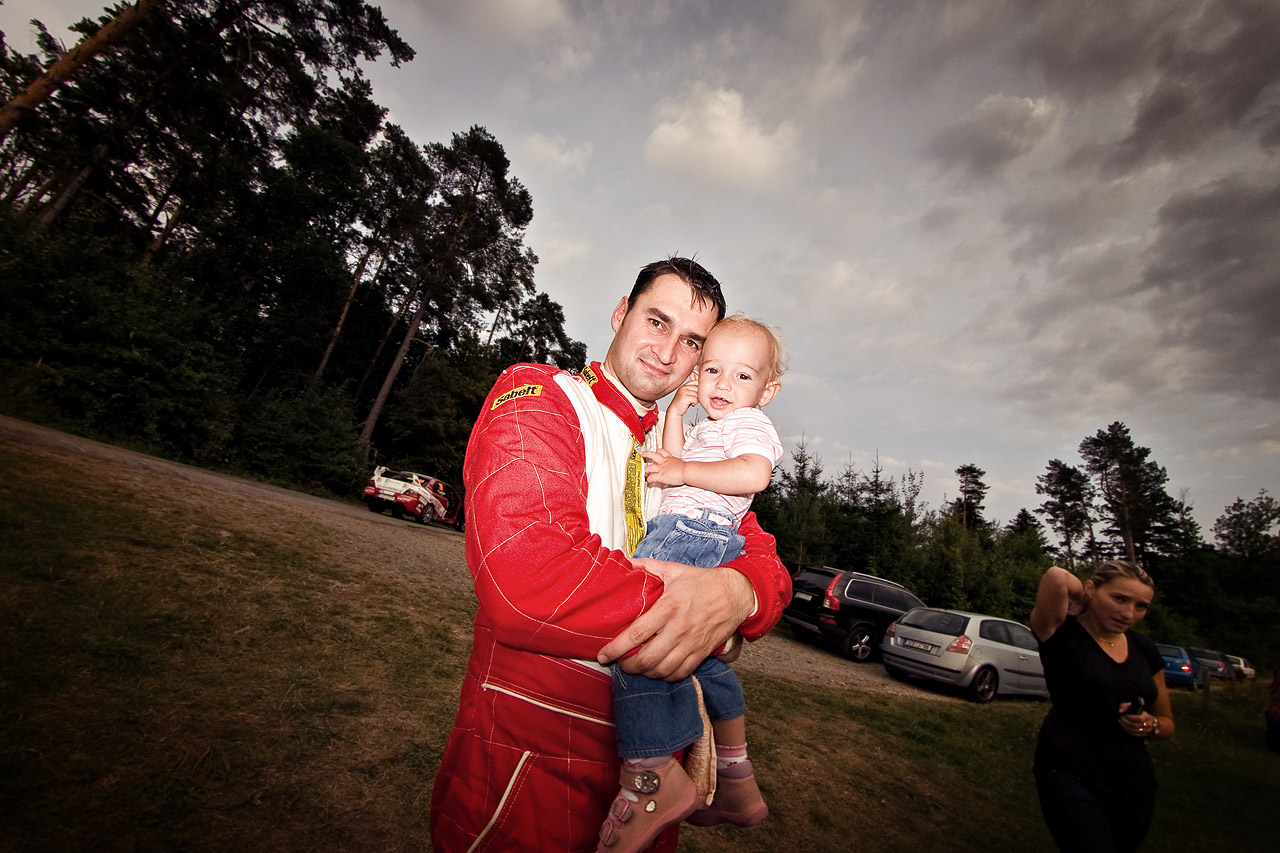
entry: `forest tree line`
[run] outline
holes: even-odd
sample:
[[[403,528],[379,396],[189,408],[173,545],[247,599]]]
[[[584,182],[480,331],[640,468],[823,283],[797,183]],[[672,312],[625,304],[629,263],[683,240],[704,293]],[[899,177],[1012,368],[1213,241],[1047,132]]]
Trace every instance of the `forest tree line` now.
[[[82,41],[68,50],[39,25],[39,54],[24,56],[0,42],[0,288],[0,405],[4,412],[192,462],[349,498],[378,463],[429,473],[461,486],[462,457],[471,426],[498,371],[519,360],[582,367],[586,347],[566,335],[562,307],[535,288],[536,255],[523,243],[534,205],[497,139],[482,126],[461,130],[445,143],[412,141],[376,101],[359,63],[385,55],[397,66],[414,54],[378,9],[357,0],[139,0],[72,27]],[[1040,573],[1055,561],[1081,572],[1110,555],[1136,558],[1156,577],[1160,592],[1147,629],[1154,636],[1280,663],[1280,550],[1275,532],[1280,510],[1265,492],[1224,509],[1207,544],[1183,500],[1167,495],[1167,474],[1119,421],[1081,440],[1079,461],[1050,460],[1035,486],[1045,502],[1000,525],[984,516],[985,472],[973,462],[957,467],[957,498],[934,510],[921,502],[922,475],[887,476],[875,461],[867,471],[848,463],[831,479],[803,444],[754,506],[789,566],[825,564],[897,579],[930,604],[1027,619]]]
[[[1115,422],[1080,441],[1078,462],[1051,459],[1034,485],[1043,502],[1003,523],[985,516],[985,471],[972,462],[956,468],[956,497],[933,510],[920,499],[924,474],[912,470],[899,477],[887,476],[876,459],[866,471],[847,461],[835,477],[826,477],[822,462],[802,443],[791,453],[791,470],[779,470],[769,487],[753,504],[763,526],[777,537],[779,554],[789,566],[824,565],[880,576],[901,583],[929,605],[992,614],[1027,622],[1042,573],[1053,564],[1065,566],[1084,578],[1104,559],[1132,559],[1150,572],[1158,588],[1154,608],[1140,628],[1160,641],[1219,649],[1273,665],[1280,665],[1280,504],[1264,490],[1251,499],[1237,498],[1213,523],[1209,544],[1184,497],[1174,499],[1167,491],[1168,472],[1153,459],[1151,449],[1137,445],[1125,423]]]
[[[345,495],[360,484],[376,460],[428,471],[457,482],[469,425],[499,368],[520,359],[580,366],[586,349],[565,334],[562,308],[533,287],[536,257],[523,240],[533,213],[531,194],[512,173],[502,144],[481,126],[463,129],[446,142],[418,143],[387,119],[358,63],[386,54],[396,66],[414,55],[377,8],[354,0],[168,1],[119,5],[120,14],[75,24],[82,45],[66,51],[39,25],[40,55],[23,55],[0,45],[0,74],[7,115],[18,116],[0,146],[0,278],[4,283],[0,344],[6,410],[175,456]],[[38,101],[29,94],[73,53],[94,54]],[[109,48],[80,50],[109,31]],[[125,32],[109,29],[125,14],[134,14]]]

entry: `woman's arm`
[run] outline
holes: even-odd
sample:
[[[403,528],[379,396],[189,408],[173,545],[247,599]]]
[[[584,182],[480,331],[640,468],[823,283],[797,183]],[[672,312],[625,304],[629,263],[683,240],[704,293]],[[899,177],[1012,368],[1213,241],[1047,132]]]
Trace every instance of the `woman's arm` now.
[[[1171,704],[1164,677],[1164,673],[1161,669],[1152,676],[1157,692],[1157,696],[1149,711],[1145,711],[1139,714],[1121,716],[1121,725],[1127,733],[1135,737],[1151,739],[1168,739],[1174,737],[1175,725],[1172,713]]]
[[[1087,605],[1082,582],[1073,574],[1062,567],[1052,566],[1041,578],[1036,601],[1028,623],[1038,640],[1044,641],[1053,635],[1066,619],[1068,615],[1077,616],[1084,612]]]
[[[1148,736],[1154,739],[1167,739],[1173,737],[1175,730],[1175,724],[1172,712],[1171,704],[1164,676],[1164,671],[1159,671],[1153,677],[1157,690],[1157,697],[1152,709],[1152,728]]]

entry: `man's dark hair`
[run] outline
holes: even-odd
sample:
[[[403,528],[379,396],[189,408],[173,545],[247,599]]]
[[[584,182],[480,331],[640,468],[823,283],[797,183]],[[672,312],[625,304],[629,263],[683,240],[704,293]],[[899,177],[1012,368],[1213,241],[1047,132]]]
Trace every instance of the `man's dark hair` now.
[[[657,278],[666,274],[674,274],[690,286],[695,301],[700,307],[709,303],[717,309],[717,322],[725,317],[726,305],[718,280],[708,271],[693,259],[679,257],[670,257],[667,259],[650,263],[641,269],[628,299],[628,305],[632,305],[639,296],[646,292]]]

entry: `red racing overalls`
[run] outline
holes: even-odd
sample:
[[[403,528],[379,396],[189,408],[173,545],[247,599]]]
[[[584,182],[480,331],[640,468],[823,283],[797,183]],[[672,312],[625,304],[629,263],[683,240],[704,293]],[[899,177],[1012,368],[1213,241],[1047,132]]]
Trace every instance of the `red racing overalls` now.
[[[628,553],[625,497],[629,457],[638,449],[656,449],[661,429],[654,413],[641,420],[632,403],[594,363],[579,376],[542,365],[516,365],[499,376],[472,431],[465,462],[467,559],[478,599],[471,655],[461,691],[460,707],[435,780],[431,806],[432,843],[435,851],[502,850],[591,851],[618,784],[619,764],[613,733],[610,674],[595,662],[595,654],[659,598],[662,581],[632,566]],[[747,576],[756,594],[757,609],[738,629],[746,640],[759,639],[775,624],[790,597],[790,575],[777,558],[773,540],[748,513],[739,530],[747,538],[743,555],[729,565]],[[637,485],[633,465],[632,494],[639,493],[645,519],[656,511],[660,490]],[[657,841],[655,850],[675,850],[677,826]]]

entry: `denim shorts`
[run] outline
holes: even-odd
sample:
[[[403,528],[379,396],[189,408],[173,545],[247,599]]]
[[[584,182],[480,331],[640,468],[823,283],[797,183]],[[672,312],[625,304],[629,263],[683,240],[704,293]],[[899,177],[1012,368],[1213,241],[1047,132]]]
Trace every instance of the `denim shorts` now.
[[[711,519],[711,515],[720,515],[704,509],[701,518],[695,518],[676,513],[663,513],[656,516],[648,523],[645,537],[637,547],[633,557],[658,559],[703,568],[713,568],[731,561],[741,553],[745,540],[733,527]]]
[[[613,678],[613,709],[618,753],[624,760],[669,755],[691,744],[701,736],[703,727],[698,710],[696,693],[691,676],[672,682],[627,674],[616,664],[611,667]],[[701,686],[708,715],[712,720],[730,719],[745,714],[745,700],[740,682],[729,666],[715,657],[703,661],[694,672]]]

